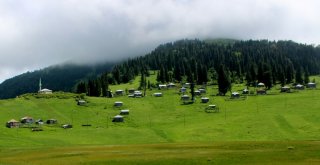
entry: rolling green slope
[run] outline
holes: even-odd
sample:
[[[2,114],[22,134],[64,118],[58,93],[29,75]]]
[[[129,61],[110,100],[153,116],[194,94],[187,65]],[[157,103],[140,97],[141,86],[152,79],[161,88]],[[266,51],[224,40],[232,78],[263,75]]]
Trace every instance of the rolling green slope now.
[[[130,98],[123,96],[112,98],[103,98],[87,97],[88,106],[77,106],[75,96],[71,95],[66,98],[37,98],[27,95],[23,97],[7,100],[0,100],[0,120],[4,123],[12,118],[18,120],[25,116],[31,116],[35,119],[47,119],[54,118],[58,120],[60,124],[73,124],[74,128],[70,129],[62,129],[58,126],[43,126],[43,132],[32,132],[29,128],[11,129],[1,126],[0,146],[40,146],[96,144],[119,144],[173,142],[185,142],[232,141],[246,141],[287,140],[318,140],[320,135],[319,121],[320,115],[319,111],[320,103],[319,98],[320,94],[319,90],[311,90],[297,91],[293,93],[280,93],[275,89],[265,96],[248,96],[245,100],[229,101],[228,97],[212,96],[216,91],[215,87],[209,85],[207,95],[211,100],[206,104],[200,103],[200,97],[194,104],[184,105],[180,102],[180,96],[177,89],[163,90],[164,96],[159,98],[150,95],[159,90],[148,90],[146,98]],[[125,123],[111,123],[112,117],[118,114],[121,109],[129,109],[131,114],[125,117]],[[204,110],[209,104],[216,104],[220,109],[220,113],[206,113]],[[124,106],[118,109],[112,105],[116,101],[124,101]],[[112,86],[112,90],[124,89],[120,86]],[[83,127],[82,124],[91,124],[91,127]],[[241,86],[234,86],[234,90],[241,89]]]
[[[180,101],[180,96],[177,89],[164,90],[160,91],[156,89],[147,90],[147,96],[143,98],[130,98],[123,96],[112,98],[85,97],[89,104],[85,106],[76,106],[76,99],[77,95],[65,93],[56,93],[50,98],[39,98],[28,94],[14,99],[0,100],[0,121],[4,124],[0,129],[0,152],[5,154],[0,155],[0,164],[18,164],[22,162],[29,162],[29,164],[48,164],[57,160],[62,164],[79,164],[83,163],[94,164],[112,163],[117,164],[176,164],[180,161],[183,165],[196,163],[205,164],[209,161],[231,164],[259,164],[263,162],[270,164],[275,163],[270,160],[278,160],[284,164],[305,164],[319,163],[320,115],[319,111],[320,103],[320,93],[318,89],[312,90],[308,89],[291,93],[280,93],[276,86],[265,96],[249,96],[245,99],[235,100],[230,100],[228,96],[224,97],[211,95],[217,93],[217,86],[208,86],[206,96],[210,98],[210,102],[205,104],[200,102],[199,96],[194,104],[183,105]],[[30,128],[5,128],[5,122],[13,118],[17,120],[25,116],[31,116],[35,119],[47,119],[54,118],[58,120],[59,124],[55,126],[42,125],[43,131],[32,132]],[[118,114],[121,109],[130,109],[130,115],[124,117],[125,123],[111,123],[112,117]],[[112,91],[133,87],[138,84],[139,77],[132,84],[111,86]],[[203,110],[210,104],[216,104],[220,109],[220,113],[207,113]],[[122,101],[125,105],[120,108],[113,107],[114,101]],[[72,129],[64,129],[59,126],[66,123],[74,125]],[[163,97],[150,96],[155,92],[163,92]],[[233,85],[233,91],[242,89],[243,85]],[[19,159],[13,159],[17,153],[26,153]],[[143,157],[132,156],[135,154],[143,155]],[[81,126],[88,123],[92,126]],[[317,83],[320,77],[315,77]],[[157,156],[151,153],[159,153]],[[39,154],[38,158],[33,156]],[[185,154],[176,154],[180,152]]]

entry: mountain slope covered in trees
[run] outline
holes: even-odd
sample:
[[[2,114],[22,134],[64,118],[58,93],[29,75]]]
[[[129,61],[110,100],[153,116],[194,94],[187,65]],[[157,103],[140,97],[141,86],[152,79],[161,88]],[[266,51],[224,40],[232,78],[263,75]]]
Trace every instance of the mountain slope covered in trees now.
[[[85,65],[67,64],[48,67],[44,69],[39,70],[32,72],[27,72],[22,74],[6,80],[0,84],[0,99],[12,98],[25,93],[37,92],[39,89],[39,79],[42,78],[42,87],[51,89],[54,91],[65,91],[69,92],[74,91],[75,85],[81,81],[85,81],[88,79],[94,79],[98,76],[107,71],[111,69],[114,64],[110,63],[104,63],[106,64],[92,65],[93,66]]]
[[[264,82],[267,88],[271,88],[274,84],[279,83],[283,85],[293,83],[307,84],[309,75],[319,74],[320,68],[320,48],[311,45],[301,44],[291,41],[279,41],[257,40],[240,41],[228,40],[221,42],[206,40],[207,41],[193,40],[182,40],[161,45],[147,55],[128,60],[125,62],[114,67],[111,72],[104,75],[95,81],[98,87],[104,86],[111,83],[114,84],[130,82],[136,75],[143,74],[147,75],[149,70],[159,70],[157,79],[159,83],[174,82],[195,82],[199,84],[210,82],[217,82],[219,71],[222,64],[227,77],[232,83],[244,82],[248,85],[254,85],[258,82]],[[93,90],[95,83],[89,82],[88,86]],[[95,95],[100,96],[101,92],[95,93]],[[85,90],[80,91],[85,93]]]

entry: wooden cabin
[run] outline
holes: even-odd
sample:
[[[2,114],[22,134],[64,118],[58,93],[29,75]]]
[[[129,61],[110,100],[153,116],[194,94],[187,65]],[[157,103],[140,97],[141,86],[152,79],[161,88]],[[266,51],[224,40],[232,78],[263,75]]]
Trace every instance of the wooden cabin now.
[[[121,107],[123,104],[123,102],[119,101],[118,101],[114,103],[114,106],[117,107]]]
[[[282,86],[280,91],[283,92],[290,92],[290,87],[286,86],[283,87]]]
[[[231,97],[233,99],[240,98],[240,94],[237,92],[232,92]]]
[[[198,90],[194,91],[194,93],[196,96],[200,96],[201,94],[202,93]]]
[[[81,105],[86,105],[86,101],[84,100],[78,100],[77,105],[83,106]]]
[[[298,84],[295,86],[296,91],[297,90],[304,90],[305,89],[304,85]]]
[[[257,87],[260,88],[264,88],[265,86],[265,84],[261,82],[257,84]]]
[[[6,123],[6,127],[11,128],[15,128],[20,126],[20,122],[19,122],[14,119],[12,119],[7,122]]]
[[[205,94],[206,92],[207,91],[203,88],[201,88],[197,90],[200,91],[201,94]]]
[[[173,83],[169,83],[168,85],[167,83],[167,88],[175,88],[177,86]]]
[[[202,97],[201,99],[201,103],[208,103],[209,102],[209,98],[207,97]]]
[[[112,122],[124,122],[124,120],[123,116],[119,115],[115,115],[117,116],[114,116]]]
[[[46,122],[46,124],[57,124],[59,122],[55,119],[48,119]]]
[[[249,90],[248,89],[244,89],[242,92],[242,94],[249,94]]]
[[[307,84],[307,88],[316,88],[316,84],[311,82]]]
[[[188,90],[184,87],[182,87],[181,89],[180,87],[180,92],[183,93],[184,93]]]
[[[181,100],[185,102],[190,100],[190,96],[186,95],[182,95],[181,98]]]
[[[21,123],[26,124],[32,124],[34,121],[32,117],[27,116],[22,118],[21,119]]]
[[[163,84],[159,84],[158,87],[160,90],[163,89],[167,89],[167,85]]]
[[[120,115],[129,115],[129,110],[120,110]]]
[[[116,96],[123,96],[125,94],[124,90],[116,90],[115,93]]]
[[[162,97],[164,95],[161,93],[154,93],[153,96],[158,97]]]

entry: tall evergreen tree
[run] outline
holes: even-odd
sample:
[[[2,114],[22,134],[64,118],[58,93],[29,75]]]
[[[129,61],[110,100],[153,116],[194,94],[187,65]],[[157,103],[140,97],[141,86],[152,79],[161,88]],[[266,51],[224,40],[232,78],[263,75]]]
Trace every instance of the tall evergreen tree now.
[[[307,84],[310,82],[309,75],[309,73],[307,69],[304,74],[304,83]]]
[[[300,67],[298,67],[296,71],[295,78],[295,82],[299,84],[303,84],[302,71]]]
[[[195,83],[193,79],[191,79],[190,84],[190,90],[192,102],[195,102],[195,94],[194,90],[195,86]]]
[[[76,91],[76,93],[87,93],[86,84],[87,83],[81,82],[79,83],[78,83]]]
[[[224,65],[222,64],[221,64],[218,71],[218,82],[219,92],[221,95],[225,95],[229,89],[230,91],[231,89],[231,81],[227,70],[226,70]]]

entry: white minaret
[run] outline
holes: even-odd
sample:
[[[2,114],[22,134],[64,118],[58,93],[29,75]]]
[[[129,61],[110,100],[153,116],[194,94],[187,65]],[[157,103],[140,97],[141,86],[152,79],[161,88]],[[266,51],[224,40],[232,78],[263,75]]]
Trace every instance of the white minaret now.
[[[40,77],[39,84],[39,92],[42,90],[42,86],[41,79]]]

